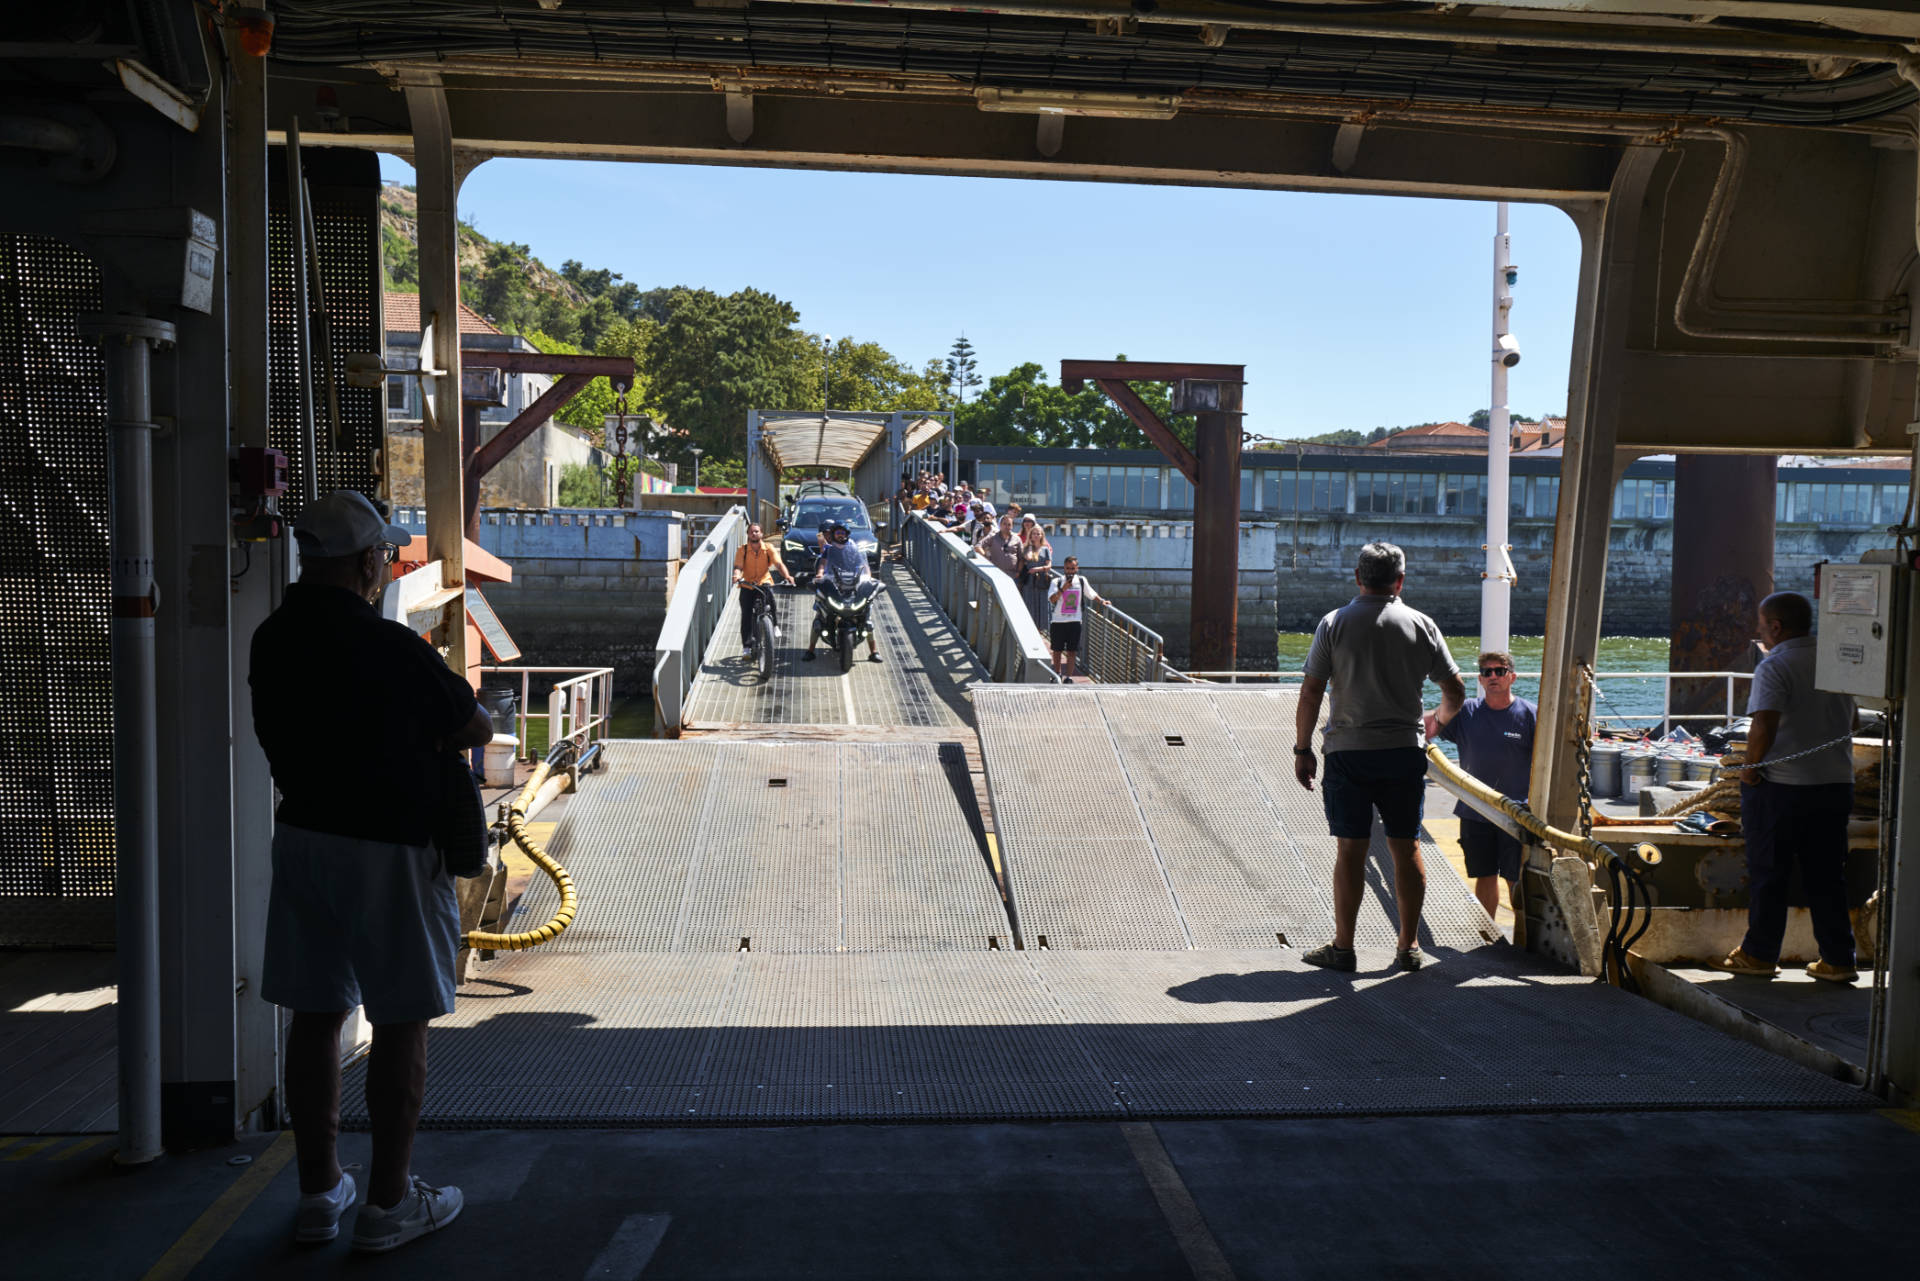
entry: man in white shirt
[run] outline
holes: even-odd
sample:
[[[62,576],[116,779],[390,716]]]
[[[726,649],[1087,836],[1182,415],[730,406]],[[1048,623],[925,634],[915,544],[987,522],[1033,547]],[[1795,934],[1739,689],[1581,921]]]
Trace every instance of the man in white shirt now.
[[[1748,706],[1751,723],[1741,777],[1741,823],[1746,844],[1749,887],[1749,924],[1743,943],[1715,966],[1726,972],[1770,977],[1777,974],[1788,911],[1788,886],[1797,861],[1820,956],[1806,967],[1813,978],[1846,984],[1856,981],[1855,942],[1848,914],[1845,869],[1848,824],[1854,793],[1851,741],[1856,707],[1850,697],[1819,691],[1814,684],[1815,656],[1812,603],[1797,593],[1776,593],[1760,602],[1757,632],[1768,653],[1754,671]]]
[[[1065,680],[1073,680],[1082,633],[1082,621],[1085,604],[1103,599],[1080,572],[1077,557],[1069,556],[1062,564],[1062,577],[1055,583],[1048,596],[1051,609],[1049,635],[1055,673]]]

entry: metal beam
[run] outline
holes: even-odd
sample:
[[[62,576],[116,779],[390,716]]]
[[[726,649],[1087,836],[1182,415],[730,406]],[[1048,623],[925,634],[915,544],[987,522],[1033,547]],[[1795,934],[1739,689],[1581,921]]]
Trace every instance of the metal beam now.
[[[505,460],[507,456],[589,385],[595,375],[587,373],[567,373],[523,410],[494,436],[474,448],[465,465],[465,491],[464,526],[468,536],[477,540],[481,481],[485,475]]]
[[[462,366],[498,368],[505,373],[577,374],[608,377],[617,391],[630,388],[635,374],[634,361],[629,357],[578,354],[462,349],[461,356]]]
[[[1198,458],[1161,421],[1124,380],[1116,378],[1095,379],[1097,385],[1148,437],[1151,442],[1198,488],[1201,478]]]
[[[1132,381],[1175,382],[1185,380],[1239,382],[1244,379],[1245,365],[1186,362],[1064,360],[1061,364],[1062,388],[1070,393],[1078,392],[1086,380],[1115,379]]]
[[[459,339],[460,286],[457,256],[457,194],[460,181],[446,96],[434,77],[421,77],[421,82],[406,86],[405,95],[413,129],[412,151],[417,180],[417,226],[422,329],[431,328],[431,350],[423,338],[422,367],[438,369],[439,396],[423,396],[423,464],[426,507],[427,558],[442,563],[442,587],[464,589],[443,607],[436,636],[452,669],[466,676],[469,671],[464,593],[465,482],[460,399],[462,354]]]

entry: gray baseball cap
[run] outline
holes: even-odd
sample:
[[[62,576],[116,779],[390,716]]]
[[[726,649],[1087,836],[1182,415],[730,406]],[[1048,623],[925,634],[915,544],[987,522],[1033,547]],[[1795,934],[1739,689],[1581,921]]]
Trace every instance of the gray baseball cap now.
[[[306,508],[296,522],[295,532],[302,548],[314,555],[327,558],[351,555],[384,542],[403,547],[410,543],[412,536],[406,529],[388,523],[369,500],[358,491],[344,489],[331,492]]]

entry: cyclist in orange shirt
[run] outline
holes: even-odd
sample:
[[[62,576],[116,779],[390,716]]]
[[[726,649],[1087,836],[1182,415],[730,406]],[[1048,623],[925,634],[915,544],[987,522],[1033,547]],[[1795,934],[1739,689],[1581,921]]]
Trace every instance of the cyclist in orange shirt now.
[[[750,524],[747,531],[747,541],[735,554],[732,582],[740,591],[740,615],[743,650],[752,650],[754,643],[753,627],[757,610],[763,598],[759,588],[770,583],[775,572],[791,587],[795,581],[785,566],[777,549],[763,538],[762,527],[758,524]]]

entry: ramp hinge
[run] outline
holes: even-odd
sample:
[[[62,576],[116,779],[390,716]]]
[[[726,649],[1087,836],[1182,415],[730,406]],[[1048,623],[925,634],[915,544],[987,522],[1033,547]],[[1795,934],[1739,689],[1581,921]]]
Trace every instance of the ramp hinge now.
[[[751,952],[751,942],[750,937],[744,936],[740,939],[738,952]]]
[[[1276,938],[1279,946],[1284,947],[1290,947],[1289,941],[1285,933],[1276,931]]]

